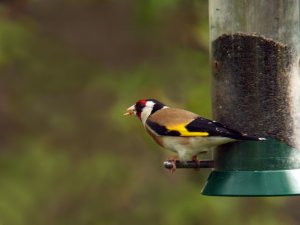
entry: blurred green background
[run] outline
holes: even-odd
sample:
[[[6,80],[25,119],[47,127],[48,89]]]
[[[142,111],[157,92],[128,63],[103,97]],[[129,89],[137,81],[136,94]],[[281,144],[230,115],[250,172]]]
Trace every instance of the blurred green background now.
[[[0,93],[0,225],[32,225],[36,224],[53,225],[134,225],[138,224],[191,225],[207,224],[256,225],[299,224],[299,198],[240,198],[206,197],[199,194],[209,171],[178,170],[174,175],[162,168],[162,162],[171,154],[159,148],[148,136],[137,119],[122,116],[124,110],[138,99],[151,97],[159,99],[169,105],[188,109],[211,118],[210,107],[208,13],[208,0],[17,0],[0,1],[0,68],[1,72]]]

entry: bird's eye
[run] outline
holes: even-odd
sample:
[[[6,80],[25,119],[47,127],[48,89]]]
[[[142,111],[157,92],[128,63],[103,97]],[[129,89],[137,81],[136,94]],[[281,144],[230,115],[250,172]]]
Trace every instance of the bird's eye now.
[[[136,105],[136,109],[137,111],[141,111],[143,107],[143,105],[139,103],[137,104]]]
[[[135,106],[135,108],[137,112],[141,112],[145,106],[145,103],[141,101],[138,101]]]

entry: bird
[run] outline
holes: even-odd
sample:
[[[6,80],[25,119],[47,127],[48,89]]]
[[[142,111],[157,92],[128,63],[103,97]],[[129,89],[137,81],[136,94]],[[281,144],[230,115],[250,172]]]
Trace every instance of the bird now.
[[[219,122],[204,118],[197,114],[183,109],[169,107],[155,99],[141,99],[127,109],[124,115],[134,115],[139,118],[148,134],[152,137],[157,144],[164,148],[176,153],[179,161],[185,162],[188,160],[192,160],[198,162],[198,155],[202,154],[214,149],[219,146],[230,142],[250,140],[253,141],[263,141],[267,138],[251,136],[227,127]],[[176,158],[173,157],[170,161],[172,162],[172,172],[176,171]]]

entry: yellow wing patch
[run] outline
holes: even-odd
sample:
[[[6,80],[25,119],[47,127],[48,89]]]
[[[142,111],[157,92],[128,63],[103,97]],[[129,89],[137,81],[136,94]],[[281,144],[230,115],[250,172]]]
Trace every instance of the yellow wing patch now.
[[[170,131],[176,131],[180,133],[180,136],[193,136],[204,137],[209,136],[209,133],[207,132],[192,132],[187,130],[185,126],[187,125],[185,124],[178,124],[174,125],[169,125],[165,127]]]

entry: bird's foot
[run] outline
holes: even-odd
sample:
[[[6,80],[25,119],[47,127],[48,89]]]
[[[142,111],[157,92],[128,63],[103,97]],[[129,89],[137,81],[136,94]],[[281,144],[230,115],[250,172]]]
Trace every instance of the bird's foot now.
[[[170,161],[172,165],[172,169],[171,167],[170,169],[173,174],[175,172],[177,168],[176,169],[176,164],[177,158],[176,157],[172,157],[167,160]]]
[[[192,157],[192,161],[196,163],[197,167],[197,168],[194,169],[197,171],[198,171],[200,167],[200,159],[199,161],[197,155],[195,155]]]

